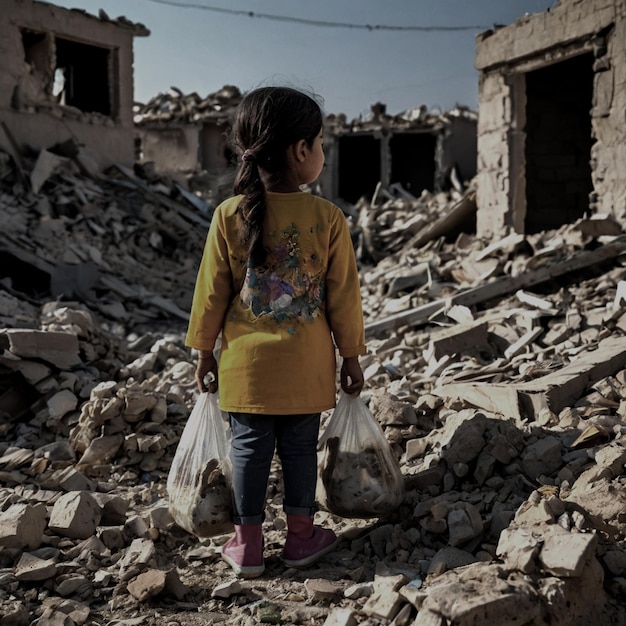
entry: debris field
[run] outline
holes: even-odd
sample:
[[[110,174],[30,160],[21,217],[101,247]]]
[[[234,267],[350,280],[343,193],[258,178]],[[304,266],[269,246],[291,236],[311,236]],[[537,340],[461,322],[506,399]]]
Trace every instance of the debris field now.
[[[315,522],[331,526],[343,537],[338,549],[307,570],[287,569],[280,558],[285,531],[278,463],[268,486],[265,531],[266,574],[255,580],[237,580],[218,554],[229,534],[200,539],[176,525],[169,512],[165,485],[178,440],[195,402],[194,356],[182,342],[197,267],[212,208],[170,179],[148,171],[115,167],[100,175],[89,171],[79,159],[45,151],[16,160],[0,153],[0,487],[0,626],[259,624],[434,626],[624,624],[626,463],[626,237],[615,220],[600,216],[529,236],[515,234],[490,242],[462,229],[476,209],[474,188],[414,197],[381,189],[347,209],[361,271],[368,351],[361,361],[367,378],[363,396],[400,461],[406,494],[399,507],[373,519],[341,518],[320,509]]]

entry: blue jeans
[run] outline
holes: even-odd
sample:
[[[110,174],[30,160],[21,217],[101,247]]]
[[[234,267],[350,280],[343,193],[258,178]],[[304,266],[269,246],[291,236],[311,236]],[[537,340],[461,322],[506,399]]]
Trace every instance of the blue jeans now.
[[[313,516],[315,509],[315,497],[317,477],[317,447],[320,423],[320,414],[294,415],[270,415],[239,413],[230,413],[232,440],[230,456],[232,466],[233,520],[236,525],[259,524],[263,522],[267,487],[272,459],[276,450],[281,461],[284,489],[283,510],[288,514]]]

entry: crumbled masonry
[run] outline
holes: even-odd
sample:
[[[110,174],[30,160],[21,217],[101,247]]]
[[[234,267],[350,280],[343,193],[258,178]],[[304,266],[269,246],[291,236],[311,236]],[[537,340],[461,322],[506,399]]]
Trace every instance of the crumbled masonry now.
[[[228,533],[201,540],[175,525],[168,510],[165,483],[173,454],[196,395],[193,357],[183,345],[185,307],[193,288],[193,263],[204,242],[182,199],[144,207],[159,198],[162,189],[115,185],[118,169],[97,182],[75,171],[70,163],[46,180],[43,197],[56,208],[61,197],[71,198],[74,217],[53,218],[16,185],[8,159],[1,182],[6,230],[2,236],[2,253],[41,278],[43,257],[52,276],[64,263],[97,265],[98,272],[82,293],[40,300],[35,290],[27,293],[17,273],[3,280],[1,293],[0,416],[0,608],[10,623],[106,624],[111,621],[155,623],[154,610],[181,625],[216,623],[227,618],[242,624],[264,617],[294,624],[454,624],[521,623],[588,624],[618,624],[626,571],[623,410],[626,405],[626,324],[623,309],[625,236],[589,234],[585,220],[551,231],[488,242],[464,233],[448,240],[441,234],[459,207],[472,202],[473,189],[412,200],[389,198],[373,206],[363,200],[358,210],[394,215],[395,239],[380,221],[353,223],[355,242],[367,238],[369,257],[359,250],[369,349],[362,362],[367,380],[364,396],[401,463],[406,497],[397,510],[373,519],[347,519],[319,511],[315,520],[343,535],[337,550],[306,571],[286,570],[279,557],[285,532],[278,464],[271,477],[264,530],[267,571],[261,578],[235,585],[218,552]],[[161,228],[150,216],[153,210],[188,234],[184,246],[171,249],[151,235]],[[425,227],[410,235],[400,226],[418,212],[425,217]],[[43,236],[42,226],[56,220],[55,237]],[[39,252],[25,242],[38,240]]]

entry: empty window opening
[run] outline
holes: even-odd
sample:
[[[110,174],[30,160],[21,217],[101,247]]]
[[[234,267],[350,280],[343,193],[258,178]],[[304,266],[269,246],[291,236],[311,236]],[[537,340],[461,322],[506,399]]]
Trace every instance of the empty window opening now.
[[[424,190],[433,191],[435,186],[436,164],[436,153],[437,137],[431,133],[395,133],[390,140],[391,174],[391,183],[401,183],[401,186],[418,198]]]
[[[339,157],[338,162],[338,196],[346,201],[354,204],[363,196],[371,198],[381,177],[381,141],[370,135],[352,135],[339,137],[338,146]]]
[[[55,38],[56,56],[56,65],[54,77],[54,86],[56,99],[61,104],[72,106],[86,112],[95,112],[110,116],[114,114],[111,102],[110,73],[110,53],[108,49],[59,38]]]
[[[526,140],[525,151],[526,173],[526,214],[525,231],[530,234],[559,227],[564,224],[573,222],[589,211],[589,196],[593,189],[590,160],[593,141],[590,114],[593,96],[593,55],[585,54],[526,74]]]

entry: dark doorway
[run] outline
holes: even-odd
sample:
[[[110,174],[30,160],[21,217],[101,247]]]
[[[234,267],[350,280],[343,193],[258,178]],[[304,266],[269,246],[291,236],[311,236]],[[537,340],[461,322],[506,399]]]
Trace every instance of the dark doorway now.
[[[532,233],[557,228],[566,223],[572,223],[585,214],[589,208],[589,197],[592,187],[590,158],[593,141],[591,133],[591,112],[593,93],[593,54],[585,54],[526,74],[526,144],[525,151],[526,173],[526,213],[525,232]]]
[[[424,190],[433,191],[435,186],[436,165],[435,160],[437,137],[430,133],[397,133],[392,136],[390,140],[391,172],[391,183],[400,183],[402,187],[418,198]]]
[[[351,135],[340,137],[338,143],[339,160],[338,173],[339,180],[338,189],[338,196],[346,201],[355,204],[363,195],[371,199],[377,184],[381,179],[381,141],[370,135]]]

